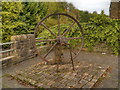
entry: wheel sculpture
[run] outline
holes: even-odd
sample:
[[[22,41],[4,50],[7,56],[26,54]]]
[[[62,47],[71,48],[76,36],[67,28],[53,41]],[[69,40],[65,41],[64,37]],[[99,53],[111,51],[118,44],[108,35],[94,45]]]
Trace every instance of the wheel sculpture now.
[[[82,28],[78,21],[73,17],[67,14],[63,13],[55,13],[57,14],[52,14],[47,16],[40,21],[36,27],[34,33],[34,41],[37,42],[52,42],[50,41],[54,42],[51,47],[47,52],[48,53],[46,53],[42,56],[38,50],[36,45],[35,43],[35,48],[37,53],[42,59],[48,63],[49,63],[53,64],[48,60],[45,58],[49,55],[47,54],[50,54],[55,47],[56,46],[60,46],[58,47],[59,53],[58,57],[59,56],[57,63],[58,61],[57,66],[57,72],[59,67],[60,62],[60,58],[62,53],[62,49],[64,49],[61,47],[65,46],[69,49],[70,53],[70,59],[72,63],[73,69],[74,71],[74,66],[73,59],[75,59],[79,54],[83,46],[84,41],[84,37]],[[56,16],[58,19],[58,23],[57,21],[58,27],[58,35],[57,35],[44,24],[43,21],[44,21],[48,18],[53,16]],[[37,30],[40,25],[41,25],[49,31],[55,38],[53,39],[54,38],[49,38],[42,40],[37,40],[35,39],[36,37]],[[60,17],[61,17],[64,16],[68,18],[72,19],[73,22],[72,23],[66,31],[65,30],[61,36],[60,23]],[[70,38],[65,37],[65,34],[69,33],[68,32],[75,23],[76,23],[79,28],[79,30],[81,33],[81,37],[68,37]],[[82,41],[78,51],[76,52],[73,51],[69,42],[67,41],[70,40],[78,40],[81,39],[81,41]],[[73,55],[74,53],[74,57]]]

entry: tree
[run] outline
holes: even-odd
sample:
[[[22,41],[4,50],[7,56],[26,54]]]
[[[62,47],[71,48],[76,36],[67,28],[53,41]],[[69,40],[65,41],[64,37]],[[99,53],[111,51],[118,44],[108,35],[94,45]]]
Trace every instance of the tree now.
[[[97,14],[96,10],[95,12],[94,10],[93,14]]]
[[[94,15],[92,14],[87,11],[79,11],[80,15],[79,19],[81,23],[82,22],[87,23],[90,19],[91,17],[92,19]]]

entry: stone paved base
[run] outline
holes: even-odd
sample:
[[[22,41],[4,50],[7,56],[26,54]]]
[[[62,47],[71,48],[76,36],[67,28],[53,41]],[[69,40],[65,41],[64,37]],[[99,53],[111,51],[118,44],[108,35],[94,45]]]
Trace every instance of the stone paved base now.
[[[72,70],[72,66],[71,64],[67,64],[61,65],[59,67],[59,71],[57,74],[56,69],[57,69],[56,65],[45,65],[42,63],[40,63],[38,64],[25,69],[25,70],[15,72],[17,73],[13,75],[14,74],[10,75],[16,79],[18,79],[25,83],[29,84],[35,87],[42,88],[91,88],[97,83],[95,82],[99,82],[100,77],[104,74],[109,67],[104,65],[90,64],[85,62],[77,61],[75,62],[74,63],[75,67],[75,71]]]

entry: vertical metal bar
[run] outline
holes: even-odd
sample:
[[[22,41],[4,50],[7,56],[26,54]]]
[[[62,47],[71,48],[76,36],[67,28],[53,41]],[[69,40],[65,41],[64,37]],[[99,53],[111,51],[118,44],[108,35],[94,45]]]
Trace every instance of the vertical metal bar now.
[[[76,55],[76,54],[71,48],[72,53]],[[67,45],[65,46],[69,48]]]
[[[58,34],[60,37],[60,15],[58,15]]]
[[[70,51],[71,60],[73,68],[73,70],[75,70],[74,67],[73,59],[72,54],[72,50],[70,44],[66,43],[66,45]],[[67,46],[68,44],[69,46],[70,47]]]
[[[73,69],[74,70],[75,70],[74,67],[73,59],[72,55],[71,46],[69,45],[70,52],[71,58]]]
[[[60,62],[61,52],[61,42],[59,45],[59,56],[57,66],[57,73],[58,71]]]

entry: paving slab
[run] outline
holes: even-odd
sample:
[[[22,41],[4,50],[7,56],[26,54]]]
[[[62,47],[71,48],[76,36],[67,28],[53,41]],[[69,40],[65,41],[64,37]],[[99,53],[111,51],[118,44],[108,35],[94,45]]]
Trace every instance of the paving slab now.
[[[79,61],[79,60],[74,62],[75,68],[75,70],[72,69],[72,67],[71,63],[63,65],[59,65],[59,72],[56,71],[57,67],[57,65],[47,65],[43,63],[42,62],[32,66],[28,67],[23,70],[19,71],[17,71],[13,74],[10,74],[10,76],[17,80],[19,80],[24,83],[31,85],[38,88],[64,88],[68,87],[73,88],[90,88],[94,87],[94,86],[105,72],[106,72],[109,67],[110,66],[104,65],[100,66],[99,64],[91,64],[83,61]]]
[[[82,51],[80,54],[74,61],[77,61],[78,60],[82,62],[83,61],[87,63],[85,64],[83,72],[79,72],[76,74],[84,74],[84,70],[85,72],[87,68],[86,66],[92,64],[90,65],[96,64],[102,67],[102,66],[106,65],[111,67],[111,73],[108,73],[106,77],[104,79],[97,87],[98,88],[118,88],[118,56],[116,56],[109,54],[105,54],[103,55],[102,53],[90,52],[86,52]],[[6,76],[8,74],[13,74],[17,71],[23,70],[28,67],[31,67],[32,70],[32,66],[33,66],[40,63],[41,61],[42,63],[42,59],[39,58],[41,57],[36,57],[28,60],[26,60],[10,67],[4,68],[2,68],[2,75],[3,77],[0,77],[1,78],[2,78],[2,88],[18,88],[16,87],[23,88],[33,88],[33,86],[23,85],[25,84],[20,83],[16,80]],[[74,78],[74,81],[78,82],[80,80],[77,78],[82,78],[82,76],[76,76],[76,78]],[[64,87],[65,84],[64,83],[67,82],[67,79],[62,79],[64,80],[60,82],[64,82],[60,87]],[[86,76],[85,81],[86,79],[87,78],[89,82],[90,79],[91,80],[92,75],[88,76],[88,78]],[[94,69],[94,73],[89,70],[86,72],[93,74],[93,75],[95,74],[95,70]],[[39,72],[35,74],[39,74],[40,77],[42,75],[42,71]],[[78,67],[80,66],[77,66],[75,67],[80,69],[77,71],[81,71],[83,69]],[[52,80],[53,77],[51,76],[52,77],[47,77],[47,79]],[[53,66],[49,67],[49,69],[52,68],[56,68],[56,66]],[[81,86],[78,84],[76,84],[76,87]],[[43,79],[38,77],[37,79],[43,80]],[[94,84],[92,83],[88,83],[88,88],[89,86],[89,84]],[[51,75],[52,75],[52,72],[48,73]],[[66,70],[64,66],[64,70],[68,71],[67,70],[67,68]],[[63,74],[59,74],[64,76],[66,76]],[[54,77],[55,80],[58,77]],[[70,67],[72,68],[72,64]],[[36,69],[40,70],[39,68]],[[27,70],[31,71],[30,69]],[[68,87],[66,86],[65,86],[66,88]],[[85,87],[84,85],[83,88]],[[52,56],[51,54],[50,56]],[[67,74],[69,74],[68,72]],[[46,73],[45,75],[47,75]],[[57,75],[56,73],[55,75]],[[85,75],[87,75],[86,73]],[[43,75],[42,77],[44,77]],[[92,70],[92,67],[91,68]],[[32,78],[32,75],[31,76]]]

